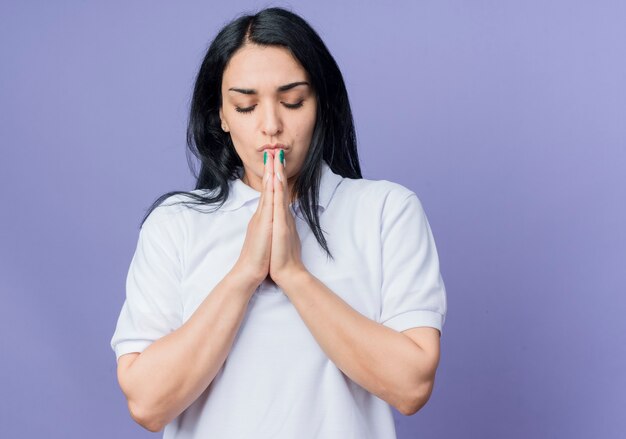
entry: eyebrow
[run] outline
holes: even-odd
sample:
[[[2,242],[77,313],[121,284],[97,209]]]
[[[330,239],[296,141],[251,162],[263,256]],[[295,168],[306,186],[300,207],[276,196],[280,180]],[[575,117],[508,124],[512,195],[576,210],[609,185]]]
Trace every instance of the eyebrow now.
[[[305,85],[310,86],[309,82],[303,81],[295,82],[280,86],[277,88],[277,92],[282,92],[287,91],[297,86],[301,85]],[[233,88],[235,87],[227,89],[230,91],[234,91],[248,95],[257,94],[257,90],[253,89]]]

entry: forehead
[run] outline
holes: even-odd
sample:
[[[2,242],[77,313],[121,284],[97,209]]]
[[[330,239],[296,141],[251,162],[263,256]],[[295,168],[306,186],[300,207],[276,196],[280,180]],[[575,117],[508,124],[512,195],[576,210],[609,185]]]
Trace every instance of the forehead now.
[[[226,89],[232,86],[239,87],[248,87],[258,89],[275,89],[277,85],[280,85],[295,81],[306,80],[308,74],[287,48],[272,46],[247,45],[238,50],[231,58],[225,69],[222,82]]]

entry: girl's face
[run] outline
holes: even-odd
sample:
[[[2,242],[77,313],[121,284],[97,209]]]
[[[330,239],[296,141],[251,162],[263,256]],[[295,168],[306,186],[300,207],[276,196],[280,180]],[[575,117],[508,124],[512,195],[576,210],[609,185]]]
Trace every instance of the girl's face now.
[[[309,148],[316,118],[316,96],[305,70],[287,49],[273,46],[263,47],[254,44],[244,46],[233,55],[225,69],[222,81],[222,99],[220,114],[223,129],[229,132],[235,149],[244,165],[243,181],[261,193],[264,170],[263,156],[265,147],[269,147],[268,160],[274,159],[270,152],[278,154],[280,149],[284,149],[286,167],[285,172],[290,190],[301,168]]]

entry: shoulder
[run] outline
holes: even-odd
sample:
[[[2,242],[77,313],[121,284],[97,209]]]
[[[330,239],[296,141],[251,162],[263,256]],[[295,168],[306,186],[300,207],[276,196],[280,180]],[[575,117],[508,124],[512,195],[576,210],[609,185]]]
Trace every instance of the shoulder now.
[[[181,228],[189,211],[191,203],[195,199],[183,193],[169,195],[154,207],[144,221],[142,228],[167,228],[176,227]],[[206,195],[206,190],[202,189],[187,191],[192,194],[202,195]]]
[[[370,209],[377,208],[382,211],[387,211],[396,209],[401,207],[408,202],[416,202],[421,205],[416,193],[414,191],[399,183],[383,179],[379,180],[368,179],[364,178],[360,179],[354,179],[344,178],[340,187],[344,199],[360,205],[363,203]]]

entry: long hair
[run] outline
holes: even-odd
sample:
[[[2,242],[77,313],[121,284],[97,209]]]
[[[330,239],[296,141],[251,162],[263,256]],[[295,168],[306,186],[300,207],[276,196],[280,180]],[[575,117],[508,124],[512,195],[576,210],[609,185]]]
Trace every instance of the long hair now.
[[[302,212],[315,237],[328,256],[334,259],[320,228],[317,204],[323,159],[333,172],[347,178],[362,179],[358,156],[353,118],[344,81],[337,64],[320,37],[304,19],[294,13],[278,7],[264,9],[253,15],[241,15],[222,28],[210,45],[197,74],[191,104],[187,132],[187,161],[194,176],[197,180],[195,189],[208,189],[212,192],[197,191],[193,193],[185,191],[172,191],[162,195],[150,206],[141,222],[141,226],[151,212],[170,196],[182,194],[190,200],[179,201],[187,206],[219,204],[215,210],[219,209],[229,196],[229,181],[238,177],[238,173],[243,164],[233,146],[230,134],[222,130],[219,112],[222,100],[221,92],[223,73],[228,62],[235,52],[247,43],[263,46],[276,46],[288,49],[299,62],[307,73],[317,97],[316,119],[310,146],[301,171],[294,182],[294,189]],[[191,155],[198,159],[201,165],[199,175],[195,171]]]

